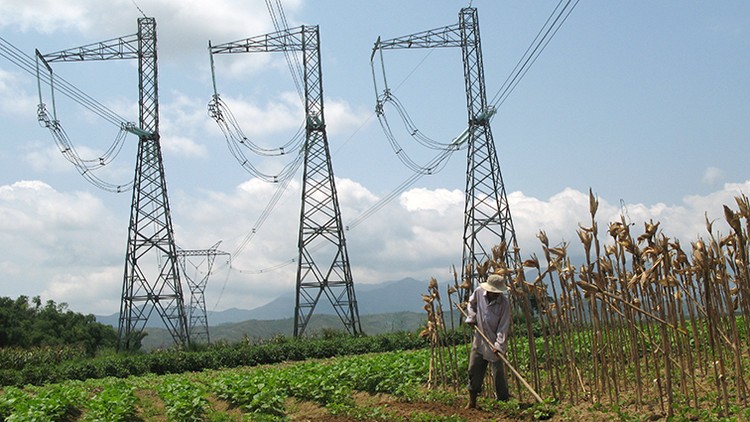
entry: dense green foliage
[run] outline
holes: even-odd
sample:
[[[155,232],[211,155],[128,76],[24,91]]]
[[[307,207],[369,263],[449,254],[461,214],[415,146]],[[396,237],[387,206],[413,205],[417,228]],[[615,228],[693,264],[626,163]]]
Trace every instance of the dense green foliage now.
[[[198,422],[202,421],[208,404],[206,389],[201,385],[195,383],[184,377],[172,375],[164,378],[157,388],[158,393],[160,397],[164,402],[167,414],[170,420],[187,421],[194,421]]]
[[[137,399],[134,393],[135,387],[123,379],[105,379],[103,384],[99,385],[91,389],[94,393],[87,400],[87,420],[96,421],[119,422],[131,421],[135,419],[135,407]]]
[[[85,399],[87,395],[81,386],[72,384],[66,385],[56,384],[27,391],[11,388],[5,390],[0,403],[0,417],[7,421],[51,421],[64,420],[77,412],[77,408]]]
[[[113,347],[116,341],[116,332],[112,327],[97,322],[93,314],[85,315],[68,310],[65,303],[57,304],[51,299],[43,305],[41,299],[37,296],[29,300],[28,296],[20,296],[16,300],[6,297],[0,297],[0,348],[16,347],[25,348],[43,346],[79,346],[91,357],[102,347]]]
[[[0,396],[0,417],[10,420],[68,420],[73,419],[118,421],[136,417],[136,409],[147,407],[133,394],[136,390],[156,392],[163,403],[164,411],[170,420],[189,421],[208,420],[207,415],[212,411],[209,396],[227,401],[253,419],[272,420],[283,417],[286,413],[285,400],[290,397],[316,402],[334,414],[364,415],[372,410],[357,408],[351,392],[387,393],[406,398],[416,398],[425,379],[429,362],[429,351],[424,349],[417,351],[405,351],[363,356],[345,357],[329,361],[310,361],[287,365],[250,368],[246,367],[222,371],[205,371],[200,373],[160,376],[150,375],[140,378],[93,380],[83,382],[73,381],[22,390],[14,387],[6,388]],[[106,411],[102,404],[106,400],[109,405]]]
[[[458,407],[463,404],[462,393],[424,389],[429,373],[431,349],[423,349],[341,357],[284,364],[216,370],[161,376],[151,374],[140,377],[96,379],[24,388],[6,387],[0,394],[0,418],[12,420],[67,421],[115,421],[165,419],[177,421],[283,420],[295,413],[298,401],[313,402],[331,415],[353,420],[389,421],[467,421],[465,417],[445,409]],[[494,416],[522,420],[539,419],[536,414],[548,411],[548,404],[522,406],[516,401],[500,404],[483,399],[482,405],[491,408]],[[390,396],[400,403],[428,403],[415,406],[415,410],[409,414],[395,410],[379,401],[356,400],[356,392],[368,393],[367,398],[382,394]],[[459,356],[459,365],[465,372],[468,359],[464,350]],[[432,411],[432,404],[440,404],[444,409]]]
[[[30,357],[26,359],[27,364],[20,367],[12,365],[0,368],[0,385],[19,385],[32,384],[39,385],[72,379],[77,380],[111,377],[123,378],[133,375],[155,374],[159,375],[209,369],[230,368],[327,357],[420,348],[426,346],[425,340],[412,333],[401,332],[374,336],[352,337],[344,335],[310,339],[296,340],[280,337],[263,344],[242,343],[212,346],[202,350],[171,350],[159,351],[146,354],[128,354],[106,355],[93,358],[74,358],[70,360],[57,360]],[[13,359],[13,357],[2,357],[9,352],[0,349],[0,361]],[[27,354],[33,355],[33,352],[21,352]]]
[[[221,398],[241,408],[245,413],[275,416],[285,415],[284,402],[289,397],[315,402],[325,407],[333,414],[352,414],[356,406],[352,397],[353,390],[371,393],[385,393],[404,398],[415,398],[421,385],[426,382],[429,363],[429,350],[423,349],[418,351],[397,352],[375,355],[341,357],[330,362],[305,362],[293,365],[266,368],[255,370],[239,370],[222,374],[203,374],[204,381],[212,392]]]

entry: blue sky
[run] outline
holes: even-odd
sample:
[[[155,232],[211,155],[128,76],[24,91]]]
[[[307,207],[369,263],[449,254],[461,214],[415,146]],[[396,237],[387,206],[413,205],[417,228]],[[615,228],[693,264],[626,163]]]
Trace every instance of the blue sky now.
[[[746,162],[750,133],[750,4],[743,2],[602,2],[582,1],[494,117],[492,129],[522,251],[535,252],[537,231],[546,230],[552,242],[575,241],[577,224],[588,221],[588,188],[600,197],[600,228],[626,211],[638,231],[648,219],[659,220],[666,235],[687,242],[705,234],[704,212],[712,219],[722,217],[721,207],[750,186]],[[14,297],[23,294],[69,303],[73,310],[107,315],[118,311],[131,195],[108,193],[88,184],[58,152],[48,132],[36,123],[37,80],[0,58],[0,267],[0,295]],[[221,250],[235,253],[278,187],[251,178],[230,155],[218,127],[205,110],[212,93],[208,46],[274,31],[264,1],[139,1],[138,6],[157,21],[162,145],[177,245],[186,249],[206,248],[221,240]],[[298,0],[283,2],[289,26],[320,25],[327,128],[344,224],[353,220],[411,175],[393,153],[377,122],[370,56],[376,37],[391,38],[454,24],[466,2],[424,0],[367,2]],[[465,155],[456,152],[441,173],[423,178],[377,213],[346,233],[355,285],[407,278],[448,280],[448,267],[460,264]],[[300,173],[250,243],[234,257],[232,270],[219,262],[205,295],[209,310],[256,307],[282,294],[293,294],[295,264],[265,271],[296,257]],[[45,1],[0,0],[0,36],[28,54],[55,51],[136,33],[139,13],[133,1],[60,0]],[[216,57],[218,91],[240,119],[247,135],[270,147],[285,143],[302,123],[301,105],[282,55],[255,54]],[[460,50],[456,49],[385,51],[386,73],[390,84],[423,133],[448,142],[467,126]],[[493,97],[558,2],[534,2],[477,0],[487,91]],[[137,120],[137,68],[135,62],[56,63],[55,72],[131,121]],[[81,152],[95,154],[110,144],[118,130],[60,98],[60,120]],[[104,176],[112,183],[131,180],[135,151],[132,139]],[[417,161],[425,162],[434,154],[404,142]],[[285,164],[283,160],[256,163],[269,169]]]

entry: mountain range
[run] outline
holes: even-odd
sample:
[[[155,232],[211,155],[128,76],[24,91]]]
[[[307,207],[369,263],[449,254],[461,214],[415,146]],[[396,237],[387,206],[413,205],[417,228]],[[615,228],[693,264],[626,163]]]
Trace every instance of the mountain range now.
[[[424,305],[420,294],[427,294],[428,282],[409,278],[405,278],[397,281],[390,281],[374,284],[355,285],[355,292],[360,316],[365,315],[403,312],[423,312],[422,306]],[[294,317],[295,297],[294,291],[289,294],[279,297],[264,305],[250,309],[231,308],[220,311],[207,312],[207,318],[209,326],[214,326],[227,323],[235,323],[250,320],[276,320]],[[321,297],[314,313],[316,315],[335,315],[335,311],[325,297]],[[119,313],[96,317],[98,322],[116,327],[118,327]],[[145,327],[165,327],[158,315],[153,314]]]
[[[428,282],[409,278],[399,280],[356,286],[355,289],[362,332],[368,335],[399,331],[415,331],[424,325],[427,315],[423,308],[422,294],[427,294]],[[245,340],[256,342],[278,336],[289,337],[293,336],[295,296],[293,292],[288,295],[278,297],[265,305],[251,309],[232,308],[207,314],[211,343],[226,342],[232,343]],[[327,329],[345,331],[343,324],[328,301],[322,297],[309,321],[304,335],[316,335]],[[142,342],[142,349],[146,351],[162,348],[170,348],[173,344],[173,339],[157,315],[154,314],[144,330],[147,335]],[[97,321],[117,327],[119,315],[113,314],[106,316],[97,316]],[[448,286],[446,285],[439,290],[445,292]]]

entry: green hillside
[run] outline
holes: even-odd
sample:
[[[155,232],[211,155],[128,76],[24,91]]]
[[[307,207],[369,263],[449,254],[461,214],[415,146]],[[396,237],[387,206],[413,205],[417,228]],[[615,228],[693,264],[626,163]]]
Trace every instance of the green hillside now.
[[[293,318],[274,320],[251,320],[235,323],[227,323],[209,328],[209,335],[211,342],[224,342],[233,343],[247,338],[251,340],[261,340],[279,336],[291,337],[293,333]],[[402,331],[415,331],[423,325],[426,319],[426,314],[411,312],[390,313],[360,316],[363,333],[370,335]],[[321,314],[322,315],[313,315],[306,330],[306,335],[314,336],[326,330],[345,331],[344,327],[338,316]],[[143,349],[148,351],[160,348],[168,348],[172,346],[172,339],[167,330],[159,328],[146,328],[145,332],[149,334],[143,340]]]

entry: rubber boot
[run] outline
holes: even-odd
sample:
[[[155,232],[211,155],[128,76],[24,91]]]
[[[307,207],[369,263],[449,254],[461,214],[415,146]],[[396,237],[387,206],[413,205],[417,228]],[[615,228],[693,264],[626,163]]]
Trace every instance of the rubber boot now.
[[[465,409],[477,409],[477,399],[478,393],[474,392],[469,392],[469,401],[466,406]]]

